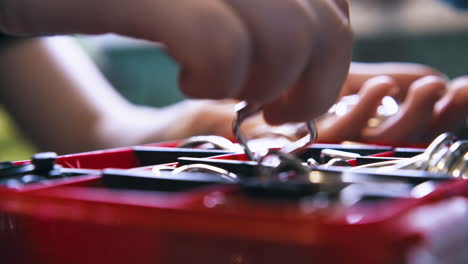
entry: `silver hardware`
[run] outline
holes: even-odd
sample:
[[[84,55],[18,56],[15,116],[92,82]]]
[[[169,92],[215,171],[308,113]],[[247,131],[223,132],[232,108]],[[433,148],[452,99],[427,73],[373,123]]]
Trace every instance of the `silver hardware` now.
[[[269,150],[266,155],[260,156],[253,153],[241,131],[241,125],[244,120],[257,113],[261,110],[261,105],[249,105],[244,101],[236,105],[237,116],[233,122],[233,131],[239,143],[244,150],[245,154],[249,160],[257,161],[261,178],[268,179],[279,179],[280,170],[286,166],[293,168],[299,175],[307,175],[311,169],[308,166],[303,164],[296,156],[310,144],[314,143],[318,136],[318,132],[313,121],[307,121],[305,124],[309,133],[302,138],[285,146],[279,150]]]
[[[210,135],[206,135],[208,136],[194,136],[184,140],[177,145],[177,147],[182,148],[192,148],[205,145],[209,145],[213,147],[212,148],[220,150],[237,151],[238,147],[232,142],[228,139],[220,136]]]
[[[261,106],[257,105],[249,105],[244,101],[236,105],[237,116],[233,122],[233,131],[236,138],[243,149],[246,155],[250,160],[257,161],[261,158],[255,156],[248,145],[247,141],[243,135],[240,128],[243,121],[254,114],[259,112],[261,110]],[[306,126],[309,134],[298,140],[282,148],[281,151],[287,153],[296,154],[302,150],[308,145],[313,143],[317,139],[318,133],[315,125],[313,121],[307,121]]]
[[[184,172],[205,172],[217,174],[224,179],[229,180],[227,181],[235,182],[239,181],[239,179],[237,175],[233,173],[218,167],[206,164],[199,163],[201,164],[190,164],[186,165],[176,168],[170,173],[175,174],[176,174]]]
[[[392,171],[402,169],[409,169],[420,170],[437,173],[449,174],[456,178],[468,178],[467,171],[466,173],[468,154],[468,141],[457,141],[455,136],[449,133],[444,133],[435,139],[422,154],[406,159],[381,162],[355,167],[351,170],[358,170],[364,168],[377,168],[381,171]]]
[[[320,158],[325,162],[327,160],[337,158],[348,160],[351,159],[355,159],[362,156],[360,154],[352,152],[338,150],[332,149],[323,149],[320,154]]]
[[[253,153],[248,145],[247,141],[243,135],[241,131],[241,124],[248,118],[256,113],[260,112],[261,106],[259,105],[249,105],[245,101],[238,103],[235,107],[237,114],[236,118],[233,121],[233,132],[238,142],[243,149],[245,154],[249,160],[258,161],[259,158]]]

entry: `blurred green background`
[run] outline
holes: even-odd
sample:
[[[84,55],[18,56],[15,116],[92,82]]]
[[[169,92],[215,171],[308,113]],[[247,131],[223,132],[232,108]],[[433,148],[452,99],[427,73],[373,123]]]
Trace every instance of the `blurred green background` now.
[[[423,63],[436,68],[452,77],[468,74],[468,12],[464,13],[455,11],[446,6],[441,5],[438,1],[428,0],[389,1],[385,0],[354,0],[351,7],[352,21],[356,38],[353,59],[357,61],[372,62],[391,61],[402,61]],[[168,57],[161,46],[111,35],[95,37],[80,37],[83,47],[87,50],[116,89],[132,102],[136,104],[155,106],[163,106],[179,101],[184,98],[177,88],[178,67],[174,61]],[[0,108],[0,160],[15,160],[28,159],[36,150],[20,133],[9,119],[4,110]]]
[[[29,159],[32,153],[36,151],[33,145],[24,138],[14,125],[14,123],[10,120],[8,115],[4,109],[0,107],[0,161],[13,161],[20,160]]]

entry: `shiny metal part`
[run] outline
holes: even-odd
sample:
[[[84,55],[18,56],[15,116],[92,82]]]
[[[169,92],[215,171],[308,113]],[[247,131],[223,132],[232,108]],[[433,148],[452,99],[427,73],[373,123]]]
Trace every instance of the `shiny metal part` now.
[[[176,167],[164,165],[157,165],[152,168],[152,170],[153,174],[157,176],[160,176],[162,171],[168,171],[172,172],[175,168]]]
[[[211,145],[213,149],[222,150],[234,151],[238,150],[237,146],[232,142],[228,139],[220,136],[211,135],[207,135],[205,136],[194,136],[184,140],[177,145],[177,147],[182,148],[194,148],[200,146],[207,145]]]
[[[425,170],[429,167],[430,159],[439,151],[454,142],[453,137],[450,133],[444,133],[436,138],[428,147],[422,154],[409,158],[401,160],[396,160],[380,162],[365,165],[361,166],[355,167],[355,169],[364,168],[381,168],[382,171],[391,171],[399,169],[416,169]]]
[[[247,141],[243,135],[241,130],[241,126],[244,121],[248,118],[257,113],[261,110],[261,105],[249,105],[244,101],[237,104],[236,107],[237,116],[233,121],[233,132],[238,142],[243,149],[245,154],[249,160],[256,161],[260,159],[256,156],[255,156],[248,145]]]
[[[406,161],[406,159],[404,160],[397,159],[397,160],[384,161],[380,162],[371,163],[354,167],[353,166],[352,170],[356,170],[364,168],[380,168],[384,169],[388,167],[393,166],[401,162]],[[392,170],[394,170],[393,168]]]
[[[463,162],[465,154],[468,152],[468,141],[461,141],[461,140],[452,144],[447,150],[443,151],[443,154],[434,165],[428,168],[428,171],[435,172],[444,173],[448,173],[453,175],[452,173],[455,166],[461,159]]]
[[[467,163],[468,141],[456,141],[456,137],[449,133],[444,133],[435,139],[422,154],[406,159],[381,162],[355,167],[351,170],[356,170],[364,168],[378,168],[381,172],[405,169],[421,170],[436,173],[449,174],[456,178],[463,178],[467,177],[466,174]]]
[[[305,149],[308,145],[312,144],[317,140],[318,136],[318,131],[314,122],[314,121],[309,120],[311,121],[306,121],[306,126],[309,134],[300,139],[288,145],[287,145],[281,149],[282,152],[289,153],[295,155],[297,155]]]
[[[303,164],[301,160],[295,157],[310,144],[314,143],[318,136],[318,132],[313,121],[307,121],[305,124],[309,133],[307,135],[300,139],[287,145],[279,150],[269,150],[266,155],[261,157],[253,153],[241,131],[242,122],[251,116],[259,112],[261,109],[261,105],[248,105],[245,101],[236,105],[237,116],[233,122],[233,131],[239,143],[244,150],[245,154],[249,160],[256,161],[258,162],[259,173],[261,178],[268,179],[280,180],[281,169],[286,167],[292,169],[299,175],[307,177],[310,170],[309,166]]]
[[[282,170],[286,168],[290,171],[294,171],[294,178],[307,177],[310,172],[311,168],[308,166],[303,164],[303,162],[294,155],[290,153],[284,152],[280,150],[270,150],[265,156],[261,157],[258,162],[259,174],[261,179],[266,180],[275,180],[284,181],[285,179],[280,176]]]
[[[313,158],[308,158],[306,162],[307,166],[312,167],[320,166],[320,163],[318,162]]]
[[[325,164],[321,166],[324,168],[327,168],[331,166],[349,167],[352,167],[352,165],[348,163],[345,159],[339,158],[334,158],[330,160]]]
[[[237,175],[233,173],[218,167],[206,164],[199,163],[195,164],[190,164],[179,167],[171,171],[172,174],[176,174],[184,172],[202,172],[213,173],[218,175],[224,179],[229,180],[227,181],[235,182],[239,181],[239,179]]]
[[[329,160],[331,159],[338,158],[346,160],[353,159],[357,159],[355,158],[361,157],[361,155],[357,153],[339,150],[331,149],[323,149],[320,154],[320,157],[324,162]]]
[[[423,170],[427,170],[431,167],[435,166],[436,164],[443,155],[446,155],[449,148],[452,144],[454,144],[457,139],[453,134],[449,133],[444,133],[439,136],[430,144],[426,150],[422,155],[425,155],[425,159],[421,161],[421,164],[419,164],[419,168]]]
[[[260,160],[260,157],[256,156],[252,151],[248,145],[248,143],[242,133],[241,128],[242,123],[248,118],[257,113],[261,110],[261,105],[249,105],[244,101],[236,105],[237,116],[233,122],[233,132],[236,138],[243,149],[245,153],[249,160],[258,161]],[[318,136],[318,132],[315,125],[314,121],[307,121],[306,126],[308,131],[308,135],[292,143],[287,145],[281,149],[282,152],[289,153],[295,155],[302,151],[306,147],[310,144],[314,143]]]
[[[458,159],[458,160],[451,169],[452,176],[456,178],[468,179],[468,153],[465,153],[463,156]]]

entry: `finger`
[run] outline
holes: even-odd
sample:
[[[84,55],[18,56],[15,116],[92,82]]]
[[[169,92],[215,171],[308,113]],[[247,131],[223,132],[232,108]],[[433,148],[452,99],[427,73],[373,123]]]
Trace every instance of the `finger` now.
[[[379,76],[370,79],[365,82],[359,93],[360,97],[359,103],[348,113],[342,116],[325,118],[323,121],[319,122],[319,142],[340,142],[346,140],[359,140],[363,129],[367,127],[369,119],[375,116],[376,110],[384,96],[394,93],[398,88],[392,78],[385,76]]]
[[[232,121],[235,116],[235,109],[234,111],[235,102],[228,100],[218,100],[214,101],[210,100],[186,100],[170,107],[176,113],[180,113],[181,118],[171,127],[164,133],[173,137],[184,138],[194,135],[216,135],[228,137],[233,137],[232,130]]]
[[[343,13],[343,9],[336,5],[331,1],[315,1],[309,0],[310,6],[314,8],[317,22],[320,30],[316,36],[317,41],[312,50],[312,54],[306,69],[297,84],[280,97],[271,103],[264,106],[264,114],[266,121],[272,124],[278,124],[286,122],[297,122],[307,120],[311,120],[327,110],[336,98],[347,73],[351,56],[352,42],[352,36],[347,15]]]
[[[168,1],[141,0],[138,5],[129,5],[125,18],[125,24],[118,33],[145,39],[162,42],[167,48],[169,55],[173,57],[180,66],[179,85],[182,92],[189,97],[218,99],[232,97],[239,92],[246,77],[251,54],[251,46],[249,33],[241,19],[232,8],[221,1],[200,0]]]
[[[189,9],[183,8],[187,16],[182,15],[184,22],[179,22],[176,28],[173,24],[168,30],[172,31],[167,34],[167,44],[170,54],[177,60],[181,67],[179,78],[179,85],[182,92],[188,97],[218,99],[234,97],[240,90],[246,78],[252,50],[248,31],[240,18],[227,6],[218,1],[203,1],[193,5],[202,7]]]
[[[310,50],[313,44],[317,29],[310,15],[297,1],[269,0],[225,0],[235,10],[247,27],[252,44],[251,64],[249,66],[248,78],[240,93],[235,95],[237,98],[253,102],[267,102],[277,97],[294,83],[303,71],[309,58]]]
[[[357,62],[351,64],[349,73],[345,83],[344,89],[342,89],[340,96],[343,96],[357,93],[365,81],[374,76],[385,75],[392,77],[396,82],[400,88],[400,92],[395,96],[397,100],[403,100],[405,97],[409,87],[415,81],[423,77],[431,75],[439,76],[443,77],[444,75],[438,71],[430,67],[424,65],[411,63],[388,62],[386,63],[355,63]]]
[[[349,14],[349,7],[348,0],[336,0],[334,1],[338,8],[340,8],[342,13],[346,16],[345,14]]]
[[[434,120],[430,132],[428,136],[432,137],[444,132],[453,130],[461,126],[468,116],[468,76],[464,76],[456,79],[449,83],[447,92],[436,104],[434,114]]]
[[[26,1],[4,0],[0,9],[0,29],[5,28],[21,34],[70,33],[106,33],[111,32],[149,40],[162,42],[167,45],[169,52],[181,66],[180,83],[181,90],[187,95],[193,97],[218,98],[231,97],[238,93],[245,79],[250,56],[250,46],[248,32],[240,18],[231,8],[221,1],[200,0],[168,1],[141,0],[136,3],[125,1],[95,1],[91,0],[73,1],[48,0],[40,1]]]
[[[395,144],[399,143],[418,142],[422,140],[432,120],[434,104],[438,101],[445,91],[445,80],[437,76],[427,76],[416,81],[410,86],[406,100],[401,106],[399,112],[385,121],[379,126],[375,128],[366,128],[363,132],[363,139],[370,142],[389,143]]]

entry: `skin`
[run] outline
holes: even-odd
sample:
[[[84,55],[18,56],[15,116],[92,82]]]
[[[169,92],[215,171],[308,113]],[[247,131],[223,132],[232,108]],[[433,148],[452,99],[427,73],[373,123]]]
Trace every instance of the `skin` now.
[[[172,106],[159,109],[132,105],[118,94],[102,75],[89,58],[72,39],[65,37],[26,39],[0,49],[0,96],[1,102],[24,133],[42,150],[55,151],[61,154],[162,141],[181,139],[196,135],[219,135],[232,138],[231,123],[235,115],[234,108],[236,100],[188,100]],[[361,103],[344,117],[324,116],[317,122],[319,130],[319,142],[340,142],[344,140],[398,144],[428,140],[440,132],[454,129],[467,117],[468,77],[462,77],[449,81],[434,69],[419,64],[387,63],[367,64],[353,63],[341,94],[346,95],[358,92],[361,96]],[[372,117],[381,99],[385,94],[401,98],[402,111],[376,128],[367,128],[367,120]],[[272,127],[266,124],[261,115],[246,120],[242,127],[247,136],[267,134],[272,131]]]
[[[391,144],[425,143],[431,140],[440,133],[457,129],[468,118],[468,76],[463,76],[450,81],[444,75],[434,69],[423,65],[407,63],[353,63],[346,81],[340,95],[347,95],[355,93],[360,93],[361,97],[359,104],[347,114],[341,117],[326,116],[319,121],[320,141],[329,142],[339,142],[346,140],[365,142]],[[386,94],[397,98],[400,104],[400,111],[375,128],[367,127],[367,120],[373,116],[380,101]]]
[[[351,58],[352,38],[348,14],[348,4],[346,0],[229,0],[221,1],[199,0],[166,1],[162,0],[141,0],[137,2],[122,0],[85,0],[79,1],[65,0],[46,0],[42,1],[26,0],[2,0],[0,4],[0,30],[14,35],[34,35],[76,33],[94,34],[111,32],[164,43],[170,54],[181,64],[180,88],[188,97],[214,99],[233,98],[263,105],[265,120],[272,124],[313,119],[325,111],[334,101],[345,79]]]
[[[218,109],[216,103],[208,100],[189,100],[164,108],[154,108],[132,105],[117,93],[75,41],[67,37],[53,37],[49,38],[34,38],[22,40],[0,49],[0,101],[22,132],[42,151],[54,151],[60,154],[73,153],[90,150],[133,145],[186,138],[194,135],[225,134],[219,127],[221,118],[229,118],[228,112],[233,115],[232,109],[228,108]],[[206,118],[211,112],[212,118]]]
[[[441,133],[449,131],[455,131],[468,117],[468,76],[463,76],[450,80],[440,72],[427,66],[413,63],[355,63],[351,65],[349,74],[339,96],[351,95],[356,93],[360,94],[359,103],[347,114],[339,117],[326,114],[316,120],[319,133],[318,142],[339,143],[343,141],[352,141],[370,143],[379,143],[399,146],[404,145],[414,146],[428,143]],[[368,127],[368,120],[374,116],[382,98],[388,95],[397,99],[400,105],[400,111],[395,115],[387,119],[376,127]],[[235,102],[229,101],[223,101],[216,104],[217,113],[207,112],[203,115],[209,119],[216,116],[219,123],[217,133],[230,136],[230,121],[234,115],[232,108]],[[259,115],[247,120],[242,127],[247,137],[255,135],[271,135],[272,127],[267,125]],[[224,114],[225,118],[219,117]]]
[[[347,1],[331,0],[220,1],[196,0],[174,1],[140,0],[137,4],[122,0],[81,1],[45,0],[2,0],[0,4],[0,31],[21,36],[75,33],[94,34],[112,32],[164,43],[170,53],[182,67],[180,87],[185,94],[194,97],[217,99],[232,98],[263,104],[264,119],[271,124],[309,120],[326,111],[341,89],[340,95],[358,93],[362,94],[361,103],[345,117],[322,117],[319,123],[321,141],[336,142],[347,140],[370,142],[410,142],[426,140],[439,132],[453,129],[466,117],[467,77],[462,77],[449,82],[437,71],[421,65],[409,64],[353,64],[347,74],[351,51],[352,36],[349,26]],[[67,60],[69,52],[56,52],[61,49],[50,44],[27,42],[10,49],[7,56],[2,54],[2,86],[16,89],[2,89],[2,98],[21,126],[41,145],[47,148],[63,144],[63,152],[74,152],[84,149],[136,144],[185,137],[195,134],[217,134],[229,136],[233,116],[232,101],[189,101],[167,109],[146,109],[133,106],[118,96],[87,60],[76,51],[82,71],[78,73]],[[367,119],[372,117],[379,100],[388,93],[400,101],[402,111],[376,128],[367,128]],[[35,121],[29,120],[31,116],[27,109],[47,109],[47,115],[35,116]],[[32,56],[44,67],[25,67]],[[66,136],[51,140],[50,131],[63,132]],[[47,98],[47,93],[69,99],[52,101]],[[261,119],[256,119],[250,127],[257,127]],[[27,74],[32,78],[20,78],[17,73]],[[67,120],[73,120],[69,125],[57,125]],[[88,79],[80,78],[84,70]],[[269,129],[263,122],[260,128]],[[77,141],[69,140],[71,134]],[[160,122],[153,122],[156,115]],[[31,94],[30,99],[23,94]]]

